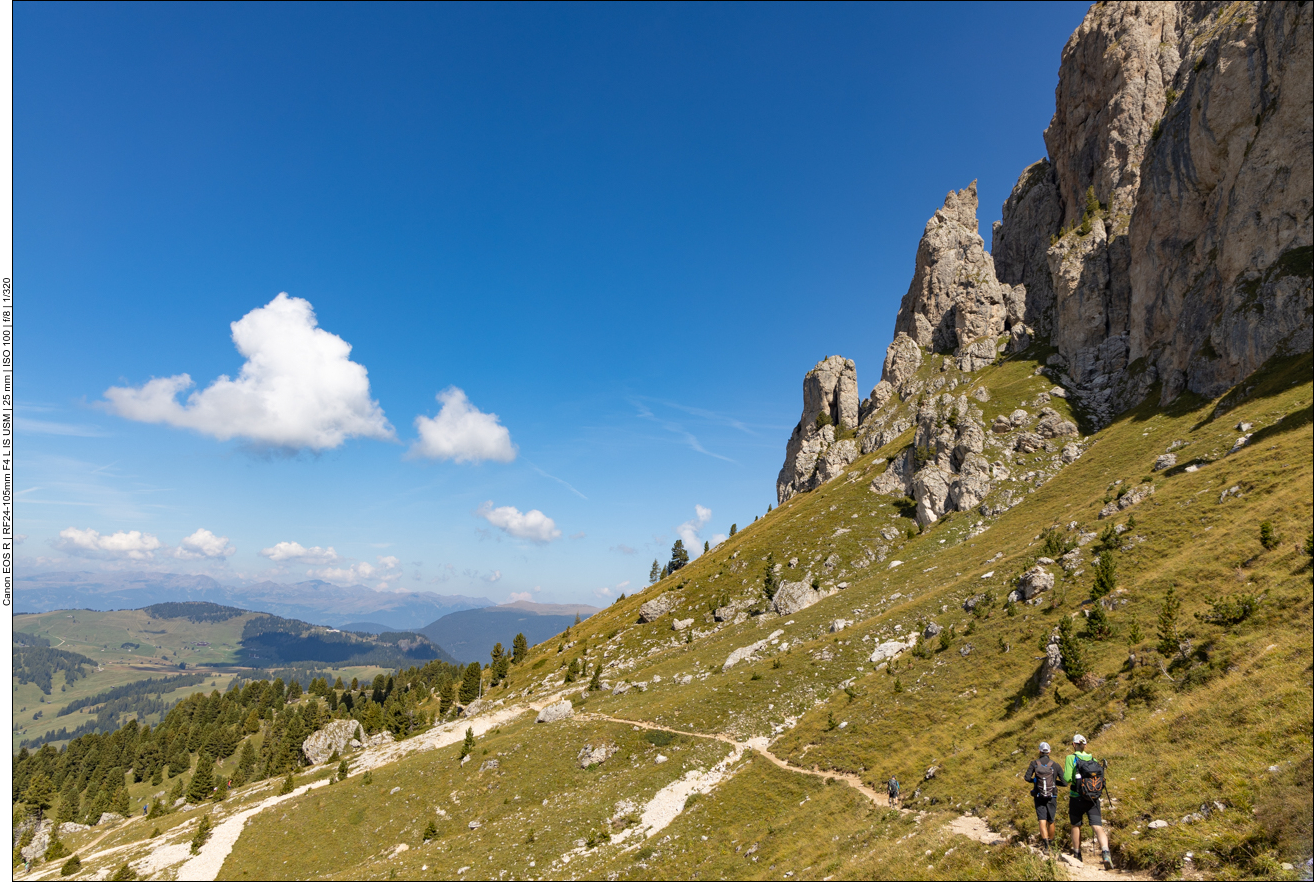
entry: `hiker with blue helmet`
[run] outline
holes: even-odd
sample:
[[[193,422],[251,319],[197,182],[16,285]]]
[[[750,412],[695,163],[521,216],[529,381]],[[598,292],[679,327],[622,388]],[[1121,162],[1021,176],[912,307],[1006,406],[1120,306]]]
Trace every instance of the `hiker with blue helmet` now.
[[[1032,785],[1032,793],[1040,832],[1041,848],[1047,855],[1054,846],[1054,837],[1057,806],[1057,795],[1063,769],[1050,758],[1051,748],[1047,742],[1040,742],[1038,758],[1032,760],[1025,773],[1024,780]]]
[[[1089,821],[1099,843],[1105,870],[1112,870],[1112,864],[1107,835],[1103,826],[1100,807],[1105,782],[1104,763],[1095,761],[1090,753],[1086,751],[1087,743],[1085,736],[1077,733],[1072,739],[1073,751],[1065,757],[1062,782],[1070,785],[1069,816],[1071,827],[1072,855],[1078,862],[1082,862],[1081,843],[1081,826],[1084,818]]]

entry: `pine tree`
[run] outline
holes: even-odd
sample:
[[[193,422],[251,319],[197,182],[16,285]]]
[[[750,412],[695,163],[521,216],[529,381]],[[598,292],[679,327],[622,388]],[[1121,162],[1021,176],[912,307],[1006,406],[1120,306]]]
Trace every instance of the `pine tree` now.
[[[527,639],[523,633],[518,633],[514,639],[512,659],[514,663],[518,664],[524,661],[527,655],[528,648]]]
[[[732,537],[736,535],[737,531],[737,524],[732,523],[729,530],[729,536]]]
[[[1091,639],[1102,640],[1113,636],[1113,630],[1104,609],[1101,605],[1096,604],[1087,619],[1086,633]]]
[[[246,740],[243,745],[234,779],[239,786],[250,780],[253,774],[256,764],[256,755],[251,740]]]
[[[460,759],[463,760],[474,751],[476,744],[475,737],[472,728],[467,728],[460,754]]]
[[[287,695],[287,702],[290,703],[299,699],[302,694],[301,686],[297,680],[293,680],[288,688]]]
[[[214,768],[213,761],[209,753],[203,751],[199,757],[196,770],[193,775],[187,791],[188,801],[194,804],[200,804],[209,798],[214,787],[213,774]]]
[[[112,811],[126,817],[130,816],[131,812],[131,808],[127,788],[121,785],[116,790],[114,795],[111,800]]]
[[[437,830],[435,822],[431,819],[430,819],[423,832],[422,837],[423,841],[428,842],[437,836]]]
[[[1158,617],[1158,639],[1157,648],[1161,655],[1171,658],[1181,653],[1182,642],[1177,625],[1177,620],[1180,609],[1180,601],[1176,596],[1174,587],[1170,586]]]
[[[455,701],[456,697],[456,686],[454,682],[449,680],[445,683],[440,692],[440,714],[444,715],[448,713]]]
[[[475,661],[467,665],[463,673],[462,684],[460,690],[459,699],[462,704],[467,704],[479,697],[482,670],[479,662]]]
[[[338,778],[340,781],[345,780],[349,775],[349,771],[350,769],[348,760],[343,759],[339,764],[337,772]]]
[[[578,612],[575,614],[574,625],[579,625],[582,620],[580,615]]]
[[[1080,642],[1074,632],[1071,618],[1064,615],[1059,624],[1059,648],[1062,662],[1066,675],[1071,682],[1075,684],[1089,671]]]
[[[334,690],[343,690],[345,687],[342,679],[339,675],[336,680],[334,686]]]
[[[667,567],[668,573],[674,573],[689,563],[689,558],[688,552],[685,548],[682,539],[677,539],[674,543],[671,552],[671,558]]]
[[[54,800],[56,793],[54,785],[49,776],[42,772],[37,772],[29,781],[28,785],[23,794],[22,801],[35,815],[39,821],[47,809],[49,809]]]
[[[212,831],[212,823],[208,814],[202,816],[198,826],[197,831],[191,842],[190,850],[192,854],[198,854],[203,846],[209,839]]]
[[[703,552],[708,553],[710,549],[710,544],[708,540],[705,540]]]
[[[661,571],[659,563],[655,558],[654,560],[649,575],[649,584],[652,584],[658,581],[661,577]]]
[[[588,687],[592,691],[598,691],[603,688],[600,677],[602,668],[600,661],[595,668]]]
[[[222,774],[216,777],[216,786],[213,794],[211,798],[216,803],[224,801],[227,797],[229,792],[226,779]]]
[[[763,591],[764,595],[768,601],[772,600],[777,589],[777,582],[773,557],[773,553],[769,552],[767,556],[763,580]]]
[[[669,566],[664,566],[661,571],[659,575],[659,579],[664,579],[668,577],[670,573]]]
[[[1116,586],[1116,566],[1113,549],[1109,548],[1100,553],[1098,560],[1094,567],[1094,583],[1091,594],[1097,599],[1108,595]]]

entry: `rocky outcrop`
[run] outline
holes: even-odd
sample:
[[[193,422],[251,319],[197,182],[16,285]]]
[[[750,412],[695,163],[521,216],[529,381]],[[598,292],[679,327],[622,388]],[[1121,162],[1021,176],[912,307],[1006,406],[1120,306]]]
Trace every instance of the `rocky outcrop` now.
[[[977,231],[977,190],[975,180],[966,189],[949,193],[942,208],[928,221],[918,246],[912,282],[902,300],[895,326],[896,335],[905,334],[920,347],[937,352],[957,352],[960,370],[976,370],[983,365],[982,353],[988,352],[984,364],[994,362],[994,340],[1008,327],[1009,304],[1026,295],[998,282],[993,261]],[[972,346],[986,340],[986,348]]]
[[[585,769],[598,766],[605,762],[620,749],[613,743],[605,743],[595,748],[588,744],[584,745],[577,757],[579,767]]]
[[[360,724],[354,719],[333,721],[311,735],[303,741],[302,752],[313,766],[327,761],[336,752],[340,754],[356,738],[355,734],[360,728]]]
[[[1104,423],[1160,383],[1162,404],[1187,390],[1215,397],[1281,352],[1307,352],[1313,343],[1311,246],[1314,198],[1314,140],[1310,118],[1314,97],[1314,14],[1309,4],[1262,2],[1251,4],[1195,3],[1095,4],[1063,50],[1053,119],[1045,133],[1050,166],[1035,165],[1024,172],[994,232],[995,266],[1002,282],[1027,286],[1026,323],[1049,333],[1071,388],[1095,422]],[[1043,248],[1052,292],[1044,289],[1039,254]]]
[[[778,503],[783,503],[798,493],[814,489],[835,477],[860,454],[853,437],[859,423],[860,404],[854,362],[839,356],[830,356],[817,364],[804,378],[803,389],[804,404],[802,415],[788,442],[785,460],[777,480]]]

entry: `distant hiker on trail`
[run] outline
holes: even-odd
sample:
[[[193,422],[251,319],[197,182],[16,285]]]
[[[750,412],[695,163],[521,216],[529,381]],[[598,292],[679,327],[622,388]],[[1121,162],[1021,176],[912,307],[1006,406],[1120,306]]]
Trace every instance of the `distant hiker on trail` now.
[[[1042,850],[1048,854],[1054,846],[1054,834],[1057,806],[1057,792],[1061,771],[1058,765],[1050,758],[1051,748],[1047,742],[1040,742],[1038,758],[1032,760],[1025,773],[1024,780],[1033,785],[1032,791],[1040,832]]]
[[[1088,819],[1100,845],[1104,867],[1109,871],[1113,867],[1106,833],[1102,824],[1100,805],[1105,783],[1104,763],[1095,761],[1092,755],[1086,751],[1087,741],[1083,735],[1077,734],[1072,737],[1073,752],[1065,758],[1062,781],[1070,786],[1069,811],[1073,856],[1079,863],[1082,859],[1081,850],[1081,826],[1083,817]]]
[[[887,788],[888,804],[892,807],[897,807],[900,800],[900,785],[896,777],[892,776],[887,783]]]

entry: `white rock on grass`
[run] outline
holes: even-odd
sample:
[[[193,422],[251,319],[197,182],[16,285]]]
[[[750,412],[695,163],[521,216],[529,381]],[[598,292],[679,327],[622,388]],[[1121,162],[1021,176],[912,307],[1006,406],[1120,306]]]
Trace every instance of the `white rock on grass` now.
[[[674,631],[682,631],[693,625],[695,620],[692,618],[687,619],[673,619],[672,626]]]
[[[723,664],[722,671],[725,672],[738,663],[749,657],[763,648],[772,640],[784,634],[784,630],[776,630],[766,638],[733,651]]]
[[[590,766],[601,765],[617,752],[619,748],[614,744],[604,744],[595,748],[587,743],[581,750],[577,757],[580,768],[586,769]]]
[[[877,664],[888,661],[896,657],[904,651],[915,645],[915,640],[906,643],[895,641],[889,641],[882,643],[876,647],[869,660],[873,664]]]
[[[302,745],[302,751],[313,766],[328,760],[334,752],[342,752],[354,738],[360,725],[356,720],[334,720],[305,739]]]
[[[641,605],[639,612],[639,621],[645,623],[651,622],[673,609],[675,602],[675,597],[668,592]]]
[[[573,707],[570,701],[563,700],[544,707],[537,716],[536,722],[541,723],[550,723],[571,718],[573,715]]]

